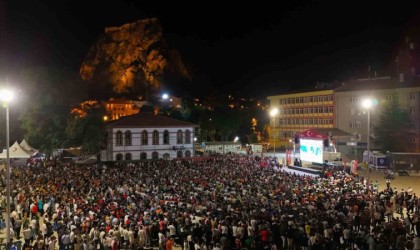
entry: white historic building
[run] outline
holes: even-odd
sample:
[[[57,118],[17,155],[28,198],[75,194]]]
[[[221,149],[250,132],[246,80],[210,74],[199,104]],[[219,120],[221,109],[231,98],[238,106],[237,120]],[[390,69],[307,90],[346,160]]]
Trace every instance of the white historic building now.
[[[107,144],[106,148],[101,155],[101,160],[106,161],[135,160],[163,159],[182,158],[194,157],[194,145],[195,129],[196,125],[183,121],[163,116],[155,115],[151,113],[140,113],[134,115],[123,117],[121,119],[114,121],[107,125]]]

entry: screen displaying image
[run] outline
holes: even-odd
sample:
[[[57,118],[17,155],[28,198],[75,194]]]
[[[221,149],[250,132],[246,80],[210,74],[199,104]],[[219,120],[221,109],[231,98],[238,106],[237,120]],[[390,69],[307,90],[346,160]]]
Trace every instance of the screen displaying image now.
[[[304,161],[319,163],[323,164],[323,142],[324,141],[320,140],[300,139],[300,158],[303,162]]]

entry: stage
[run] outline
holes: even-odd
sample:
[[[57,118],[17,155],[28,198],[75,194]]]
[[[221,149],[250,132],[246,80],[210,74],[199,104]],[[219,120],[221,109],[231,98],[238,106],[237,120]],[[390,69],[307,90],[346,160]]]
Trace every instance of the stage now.
[[[307,173],[311,174],[318,175],[322,173],[322,171],[323,170],[319,169],[320,170],[306,167],[294,166],[288,166],[289,169],[297,170],[298,171]]]

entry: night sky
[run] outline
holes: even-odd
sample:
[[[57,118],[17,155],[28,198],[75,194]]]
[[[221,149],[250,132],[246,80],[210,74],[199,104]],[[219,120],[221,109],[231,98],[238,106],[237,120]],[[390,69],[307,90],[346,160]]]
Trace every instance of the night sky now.
[[[240,2],[236,4],[211,1],[198,1],[194,4],[182,4],[178,1],[110,1],[96,1],[92,4],[88,1],[76,1],[0,0],[0,73],[38,65],[58,65],[78,71],[81,63],[89,49],[106,27],[117,26],[143,18],[158,17],[162,24],[166,38],[170,46],[180,51],[183,58],[193,71],[194,83],[212,84],[216,90],[248,96],[261,96],[313,86],[315,82],[330,81],[340,81],[350,78],[367,77],[369,65],[381,75],[385,74],[386,69],[392,61],[396,47],[409,27],[418,24],[420,5],[417,1],[398,2],[380,1],[256,1],[251,4]]]

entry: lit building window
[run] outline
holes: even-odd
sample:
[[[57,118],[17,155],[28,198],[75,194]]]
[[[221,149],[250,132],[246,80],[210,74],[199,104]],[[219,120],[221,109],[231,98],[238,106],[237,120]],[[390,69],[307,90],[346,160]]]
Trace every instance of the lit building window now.
[[[153,137],[152,135],[153,139],[153,145],[158,145],[159,143],[159,132],[156,130],[153,131]]]
[[[145,129],[144,131],[142,131],[141,137],[142,145],[148,145],[148,133]]]
[[[183,142],[183,135],[182,130],[178,130],[177,133],[177,144],[182,144]]]
[[[122,133],[121,131],[117,131],[116,134],[116,146],[122,146],[123,142],[123,138]]]
[[[125,145],[130,146],[132,145],[132,137],[131,130],[130,132],[129,130],[125,132]]]
[[[191,142],[191,132],[188,130],[186,130],[185,133],[185,144],[190,144]]]

